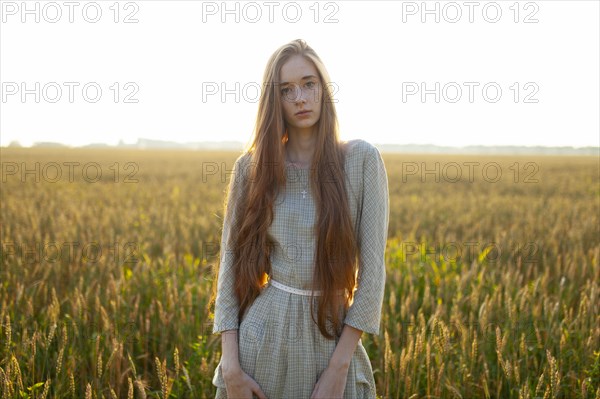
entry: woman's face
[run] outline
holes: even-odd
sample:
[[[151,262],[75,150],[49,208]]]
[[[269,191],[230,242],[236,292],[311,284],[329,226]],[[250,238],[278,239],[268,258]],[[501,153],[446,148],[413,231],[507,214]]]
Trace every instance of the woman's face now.
[[[284,117],[288,128],[295,129],[309,129],[319,120],[321,111],[322,99],[322,88],[318,73],[315,67],[311,61],[299,55],[295,55],[282,65],[280,76],[281,83],[279,87],[280,91]]]

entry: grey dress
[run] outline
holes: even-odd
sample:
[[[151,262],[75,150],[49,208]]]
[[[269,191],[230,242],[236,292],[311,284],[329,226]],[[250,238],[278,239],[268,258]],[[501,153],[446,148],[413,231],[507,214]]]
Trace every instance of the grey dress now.
[[[249,171],[249,154],[243,154],[236,160],[229,186],[227,213],[224,218],[213,333],[238,328],[239,359],[242,370],[255,380],[269,399],[293,398],[298,399],[309,399],[321,373],[325,370],[339,340],[326,340],[310,316],[310,297],[287,292],[269,284],[248,309],[239,325],[237,319],[238,303],[233,292],[232,256],[227,256],[227,247],[231,248],[230,229],[236,219],[233,203],[239,198],[241,178],[240,171]],[[345,316],[344,323],[371,334],[379,334],[385,282],[385,253],[389,216],[388,178],[382,158],[377,148],[363,139],[349,140],[345,163],[346,187],[352,221],[362,249],[358,273],[358,285],[353,302]],[[309,290],[312,277],[312,265],[316,242],[313,227],[316,221],[316,208],[310,190],[307,186],[310,171],[286,164],[287,186],[281,190],[274,206],[274,220],[268,231],[275,243],[271,255],[272,279],[291,287]],[[361,341],[359,341],[349,366],[344,398],[376,398],[375,385],[371,363]],[[216,398],[227,398],[220,361],[211,380],[216,387]],[[316,300],[313,308],[316,316]]]

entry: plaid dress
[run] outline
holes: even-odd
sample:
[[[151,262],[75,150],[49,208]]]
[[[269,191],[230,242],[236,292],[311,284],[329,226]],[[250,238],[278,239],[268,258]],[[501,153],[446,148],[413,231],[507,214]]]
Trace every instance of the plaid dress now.
[[[247,311],[238,326],[238,303],[233,291],[232,255],[226,249],[231,248],[230,227],[236,225],[235,202],[239,197],[242,179],[249,173],[249,154],[243,154],[236,160],[229,185],[227,213],[224,218],[213,333],[238,328],[239,359],[242,370],[255,380],[269,399],[309,399],[321,373],[325,370],[339,340],[328,340],[322,336],[310,313],[310,297],[288,292],[268,284]],[[371,334],[379,335],[385,280],[385,253],[389,216],[389,199],[387,174],[381,155],[376,147],[364,140],[349,140],[345,162],[346,188],[352,221],[361,250],[358,272],[358,285],[352,305],[342,318],[346,324]],[[291,287],[310,290],[316,244],[316,237],[313,229],[317,219],[316,209],[309,185],[310,168],[301,169],[288,163],[286,167],[287,182],[278,195],[274,205],[274,219],[269,229],[270,238],[275,242],[271,252],[271,279]],[[376,398],[375,385],[371,363],[360,339],[348,369],[344,399]],[[216,398],[228,398],[219,361],[212,382],[216,387]],[[316,299],[312,304],[316,318],[317,310]]]

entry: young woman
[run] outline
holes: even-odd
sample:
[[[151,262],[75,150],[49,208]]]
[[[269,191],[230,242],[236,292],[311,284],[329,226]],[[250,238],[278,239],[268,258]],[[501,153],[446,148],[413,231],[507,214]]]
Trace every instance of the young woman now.
[[[388,183],[385,166],[377,148],[362,139],[340,141],[329,75],[315,51],[299,38],[281,47],[271,56],[265,71],[253,142],[235,162],[228,190],[221,243],[221,254],[213,300],[215,304],[213,333],[222,332],[222,355],[213,378],[217,398],[307,399],[328,398],[376,398],[375,385],[371,363],[360,339],[362,333],[379,334],[386,273],[384,256],[387,237],[389,210]]]

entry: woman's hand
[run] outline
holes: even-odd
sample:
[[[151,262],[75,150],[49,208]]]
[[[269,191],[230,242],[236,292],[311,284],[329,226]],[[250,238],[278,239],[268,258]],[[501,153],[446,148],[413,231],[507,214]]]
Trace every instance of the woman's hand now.
[[[260,399],[268,399],[256,381],[247,374],[240,368],[237,368],[223,376],[226,386],[226,390],[228,398],[234,398],[253,399],[253,393]]]
[[[325,398],[329,399],[336,398],[343,398],[347,378],[348,370],[348,366],[335,366],[329,365],[320,376],[317,383],[314,388],[310,399],[318,399]]]

